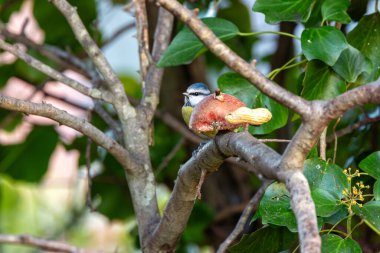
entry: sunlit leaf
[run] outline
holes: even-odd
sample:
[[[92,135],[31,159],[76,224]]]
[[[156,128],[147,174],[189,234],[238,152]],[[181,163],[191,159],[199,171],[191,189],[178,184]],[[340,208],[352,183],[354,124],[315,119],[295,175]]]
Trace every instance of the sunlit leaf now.
[[[361,216],[366,221],[367,225],[379,235],[380,235],[380,201],[369,201],[362,206],[364,207],[353,209],[356,214]]]
[[[380,181],[378,180],[377,180],[374,185],[373,189],[373,193],[376,200],[380,201]]]
[[[162,67],[177,66],[175,65],[187,64],[192,61],[202,53],[206,51],[206,49],[204,45],[188,27],[184,27],[175,37],[161,58],[157,65],[157,66]],[[239,31],[237,27],[232,23],[226,20],[218,18],[206,18],[202,20],[215,34],[219,38],[223,41],[230,39],[238,35]]]
[[[315,203],[317,215],[321,217],[328,217],[332,215],[337,212],[340,208],[342,204],[339,203],[340,199],[337,195],[338,194],[333,194],[329,191],[320,188],[316,188],[311,192],[314,203]]]

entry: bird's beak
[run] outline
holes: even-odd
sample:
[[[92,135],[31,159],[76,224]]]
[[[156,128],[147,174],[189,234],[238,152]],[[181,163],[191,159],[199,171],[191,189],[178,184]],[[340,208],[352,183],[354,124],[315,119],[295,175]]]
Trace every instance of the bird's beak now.
[[[185,95],[184,96],[188,97],[189,95],[189,93],[185,92],[181,94]]]

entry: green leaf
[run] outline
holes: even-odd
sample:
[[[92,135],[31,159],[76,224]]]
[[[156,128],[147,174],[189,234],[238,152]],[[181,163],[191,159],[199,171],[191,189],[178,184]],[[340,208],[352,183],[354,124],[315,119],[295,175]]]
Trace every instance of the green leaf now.
[[[337,61],[332,68],[337,73],[342,77],[348,82],[356,82],[356,81],[361,73],[366,72],[371,75],[372,69],[372,65],[370,61],[366,57],[362,55],[360,51],[350,45],[349,47],[343,51]]]
[[[16,145],[3,146],[0,150],[0,172],[5,173],[13,177],[13,178],[33,182],[39,182],[46,172],[51,155],[57,144],[58,140],[58,136],[53,127],[39,127],[35,126],[24,142]]]
[[[262,134],[266,134],[284,126],[287,122],[288,116],[288,109],[263,94],[258,90],[249,82],[238,74],[236,73],[231,72],[221,75],[218,79],[218,86],[221,90],[221,91],[232,95],[238,98],[242,101],[249,107],[253,108],[266,107],[272,114],[272,118],[269,122],[264,124],[260,126],[250,127],[250,132],[255,135]]]
[[[252,252],[259,253],[278,253],[278,252],[290,249],[296,240],[298,234],[289,232],[289,230],[284,227],[280,227],[266,226],[248,235],[243,235],[243,236],[239,243],[236,244],[229,248],[228,251],[234,253]]]
[[[343,205],[341,205],[339,209],[339,211],[332,215],[328,217],[323,218],[323,222],[326,223],[333,225],[334,225],[339,221],[348,216],[347,207]]]
[[[378,179],[374,184],[373,189],[373,193],[376,200],[380,200],[380,182]]]
[[[301,45],[303,52],[305,56],[309,61],[315,59],[320,60],[331,66],[335,64],[342,51],[348,47],[348,44],[344,35],[342,32],[334,27],[328,26],[316,28],[308,28],[303,31],[301,37]]]
[[[380,47],[379,49],[380,41],[380,16],[378,12],[364,17],[360,20],[357,26],[347,35],[347,39],[350,44],[354,47],[358,49],[364,56],[371,60],[374,69],[368,81],[372,81],[377,80],[380,75]]]
[[[283,21],[297,21],[306,22],[310,16],[311,10],[314,4],[315,0],[257,0],[253,7],[253,11],[260,12],[265,15],[265,21],[270,24],[277,23]]]
[[[378,180],[380,179],[380,151],[377,151],[368,156],[359,163],[359,168]]]
[[[358,243],[352,239],[350,238],[343,239],[340,237],[336,235],[332,234],[327,234],[322,236],[322,253],[360,253],[362,252],[360,247]]]
[[[341,205],[340,202],[339,204],[340,198],[335,194],[333,194],[329,191],[323,189],[317,188],[311,192],[312,197],[314,201],[316,208],[317,215],[321,217],[328,217],[336,213],[340,209]]]
[[[336,195],[340,200],[343,196],[342,192],[343,189],[348,187],[348,182],[346,177],[344,174],[342,169],[338,166],[334,164],[330,164],[318,158],[312,158],[314,159],[309,159],[305,161],[304,166],[304,172],[305,176],[308,180],[311,190],[313,191],[316,189],[322,189],[329,192],[334,195]]]
[[[260,94],[260,91],[256,88],[248,81],[244,78],[239,75],[238,73],[229,72],[224,74],[219,77],[217,83],[222,92],[232,95],[238,98],[245,103],[247,107],[251,107],[252,108],[255,104],[257,96]]]
[[[303,89],[301,95],[305,98],[309,100],[319,99],[324,100],[331,99],[342,93],[346,91],[346,84],[344,80],[338,75],[328,66],[322,62],[314,60],[309,62],[308,61],[305,77],[303,81]]]
[[[352,20],[351,19],[347,13],[348,12],[346,12],[350,4],[350,0],[324,0],[322,6],[321,10],[322,12],[323,21],[334,21],[346,24],[350,22]]]
[[[188,27],[184,27],[175,37],[157,64],[158,67],[164,67],[175,66],[189,63],[201,54],[207,50],[203,44],[196,36]],[[238,35],[239,31],[237,27],[232,23],[226,20],[218,18],[206,18],[201,20],[214,32],[217,37],[223,41],[230,39]]]
[[[369,225],[376,233],[380,235],[380,201],[371,201],[364,204],[362,208],[360,208],[362,216],[366,221],[367,225]]]
[[[257,98],[255,106],[255,108],[265,107],[272,113],[272,117],[270,121],[262,125],[258,126],[251,126],[249,129],[250,133],[255,134],[253,135],[267,134],[273,132],[273,131],[286,125],[288,118],[288,109],[267,96],[261,93],[260,94]]]
[[[275,182],[269,186],[266,190],[262,199],[260,203],[259,210],[262,220],[262,224],[271,224],[281,226],[286,226],[290,231],[295,232],[297,231],[296,219],[292,211],[290,203],[290,195],[283,183],[279,183]]]

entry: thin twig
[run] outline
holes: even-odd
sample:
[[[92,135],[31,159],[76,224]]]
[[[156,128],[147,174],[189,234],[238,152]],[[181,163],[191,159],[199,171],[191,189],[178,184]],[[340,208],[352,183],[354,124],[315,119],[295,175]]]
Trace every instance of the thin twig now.
[[[42,250],[47,251],[55,252],[76,253],[95,253],[95,252],[99,253],[102,251],[97,251],[79,248],[60,241],[56,241],[48,240],[28,235],[18,235],[0,234],[0,244],[14,244],[28,246],[36,247]]]
[[[4,40],[0,39],[0,48],[13,54],[19,58],[24,61],[29,65],[38,70],[57,81],[61,82],[78,91],[83,94],[96,99],[101,99],[107,102],[113,101],[110,97],[108,92],[99,90],[100,89],[86,87],[77,81],[68,77],[64,75],[58,71],[43,63],[35,58],[24,52],[20,47],[6,43]]]
[[[102,48],[104,48],[106,47],[121,36],[124,32],[126,32],[131,29],[135,27],[135,23],[133,22],[134,23],[129,23],[122,26],[117,30],[108,38],[105,39],[102,44]]]
[[[380,121],[380,116],[372,118],[366,118],[353,124],[339,130],[335,132],[335,135],[333,134],[328,136],[327,138],[327,142],[331,142],[334,141],[336,135],[337,138],[339,138],[343,136],[351,133],[362,126]]]
[[[231,233],[219,247],[217,251],[217,253],[222,253],[226,252],[227,249],[243,231],[245,226],[247,222],[251,217],[253,213],[257,210],[259,203],[261,199],[264,194],[265,190],[272,182],[271,180],[264,180],[262,184],[262,185],[249,202],[243,212],[239,220],[234,229]]]
[[[174,157],[180,149],[185,142],[185,138],[183,136],[176,144],[172,149],[165,157],[159,165],[156,170],[155,173],[156,176],[160,174],[160,173],[168,164]]]
[[[91,152],[92,140],[89,138],[87,138],[86,150],[85,154],[86,160],[87,182],[86,202],[87,207],[92,211],[96,211],[95,210],[92,204],[91,195],[91,187],[92,183],[91,170]],[[87,118],[88,122],[91,122],[92,114],[92,110],[89,110],[88,112],[88,116]]]
[[[334,143],[333,161],[333,162],[335,165],[336,157],[338,142],[338,138],[336,132],[336,128],[339,123],[341,118],[339,117],[334,125],[333,129]]]
[[[114,137],[119,143],[123,143],[123,132],[120,125],[118,121],[114,120],[109,114],[102,106],[99,102],[95,102],[94,106],[94,110],[110,128],[112,131],[115,137]]]

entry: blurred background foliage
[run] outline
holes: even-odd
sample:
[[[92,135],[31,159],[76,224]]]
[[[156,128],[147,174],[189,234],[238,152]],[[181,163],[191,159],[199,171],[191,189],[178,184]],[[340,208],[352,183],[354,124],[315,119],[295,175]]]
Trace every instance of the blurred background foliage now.
[[[78,135],[73,142],[67,142],[56,132],[57,127],[34,125],[25,140],[17,144],[8,145],[0,144],[0,233],[28,234],[51,239],[62,239],[79,246],[122,252],[139,252],[137,228],[126,179],[122,168],[108,153],[92,144],[89,150],[91,167],[91,196],[87,196],[86,168],[88,139]],[[321,2],[329,3],[333,1],[317,1],[310,10],[305,3],[301,19],[304,23],[294,23],[295,19],[290,16],[279,17],[271,12],[281,12],[270,7],[273,1],[256,1],[253,15],[251,2],[240,0],[221,1],[217,13],[210,13],[213,2],[206,0],[197,0],[184,3],[190,8],[200,8],[200,16],[210,15],[221,19],[209,24],[210,28],[220,29],[221,37],[225,35],[222,28],[231,27],[225,38],[228,46],[247,61],[257,59],[257,68],[272,78],[283,87],[308,99],[325,99],[334,97],[344,91],[379,77],[380,72],[367,70],[378,68],[380,56],[373,46],[379,46],[379,36],[370,36],[364,28],[379,20],[379,13],[363,18],[366,12],[372,13],[375,1],[353,0],[346,7],[347,11],[330,19]],[[183,102],[182,93],[190,83],[203,81],[213,88],[219,86],[222,90],[238,97],[250,106],[256,107],[267,106],[272,112],[275,119],[268,124],[260,127],[253,127],[249,130],[261,138],[290,139],[301,122],[298,117],[264,95],[235,73],[231,72],[224,64],[200,45],[190,58],[178,58],[175,65],[161,58],[161,66],[171,66],[166,69],[161,94],[160,112],[172,114],[181,123],[180,110]],[[257,178],[230,164],[224,164],[218,172],[208,177],[203,188],[202,200],[196,203],[188,224],[179,244],[178,252],[212,252],[230,233],[245,205],[261,184]],[[372,153],[380,149],[379,122],[365,124],[338,138],[335,148],[333,134],[363,119],[379,117],[380,109],[379,105],[368,105],[350,110],[338,121],[331,124],[327,132],[328,139],[327,156],[343,168],[358,168],[359,162]],[[154,145],[150,148],[152,163],[158,183],[158,194],[160,210],[164,207],[174,183],[179,168],[190,156],[197,144],[188,141],[170,127],[158,115],[154,122]],[[295,57],[302,51],[307,54],[307,47],[301,47],[301,43],[289,37],[273,35],[247,36],[247,33],[260,32],[267,29],[299,35],[305,27],[312,29],[330,20],[342,22],[342,35],[355,49],[345,57],[355,56],[363,68],[347,70],[347,61],[336,59],[338,65],[328,64],[330,59],[316,58],[312,48],[309,57]],[[44,43],[66,50],[85,60],[86,55],[75,39],[66,21],[48,1],[34,1],[33,14],[39,26],[44,31]],[[46,185],[52,153],[59,146],[68,151],[78,150],[79,154],[78,167],[74,180],[65,187]],[[255,242],[265,243],[264,238],[271,234],[275,246],[269,252],[279,252],[297,244],[295,237],[280,223],[262,229],[242,239],[241,244],[232,247],[231,252],[243,252],[251,247],[257,249]],[[11,78],[22,79],[41,91],[49,78],[17,59],[13,64],[0,64],[0,88],[4,88]],[[101,0],[72,1],[94,39],[101,45],[107,40],[99,26]],[[128,69],[119,73],[128,95],[135,100],[141,98],[141,87],[137,75]],[[28,116],[0,110],[0,129],[5,132],[14,132]],[[367,226],[362,226],[356,238],[364,252],[377,252],[380,248],[379,241],[375,242],[375,236]],[[0,18],[2,23],[7,23],[13,13],[19,11],[24,1],[20,0],[0,0]],[[257,216],[244,231],[248,234],[262,227],[262,223],[277,223],[265,221],[265,202]],[[33,48],[27,52],[60,71],[66,68],[59,63],[48,59]],[[35,252],[34,249],[0,244],[0,252]],[[105,132],[112,134],[108,126],[96,113],[92,113],[92,123]],[[148,1],[149,24],[154,28],[158,7]],[[109,9],[122,9],[127,1],[114,0],[106,2]],[[294,58],[299,67],[273,72]],[[131,48],[125,48],[119,56],[138,65],[137,60],[129,57]],[[267,143],[281,153],[287,145],[282,143]],[[362,43],[359,36],[375,37],[368,46]],[[264,18],[259,12],[265,13],[268,23],[277,23],[269,26],[257,21]],[[177,22],[173,36],[184,29],[182,23]],[[314,38],[320,31],[310,30],[306,41]],[[81,104],[64,100],[73,106],[86,111]],[[274,185],[266,194],[277,196],[281,190],[272,192]],[[337,214],[324,221],[334,224]],[[310,154],[311,158],[316,159],[318,152],[316,148]],[[112,116],[117,119],[112,108],[104,107]],[[287,201],[281,208],[289,209]],[[323,239],[334,241],[334,236]],[[179,40],[179,47],[184,46],[183,42]],[[369,184],[373,185],[373,179],[369,179]]]

